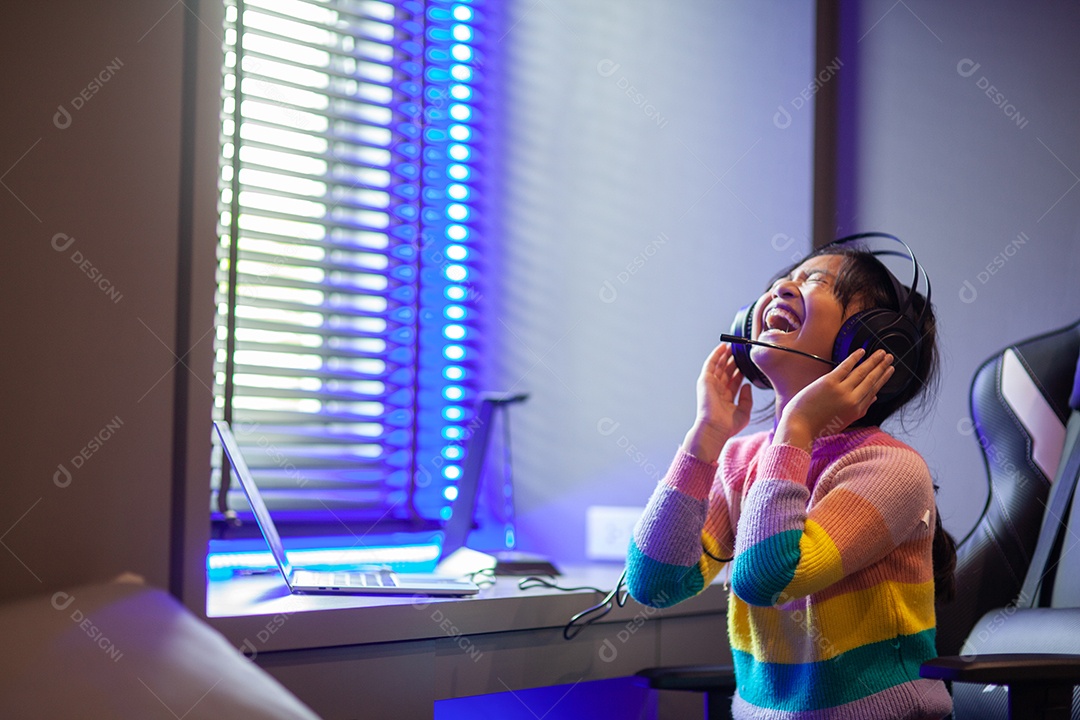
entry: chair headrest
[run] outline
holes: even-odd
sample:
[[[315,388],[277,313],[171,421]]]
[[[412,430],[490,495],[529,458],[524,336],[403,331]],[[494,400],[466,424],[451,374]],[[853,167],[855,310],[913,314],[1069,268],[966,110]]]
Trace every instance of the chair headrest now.
[[[1051,406],[1063,425],[1067,423],[1072,410],[1080,409],[1080,320],[1069,325],[1022,341],[1012,346],[1025,368],[1026,372],[1038,387],[1040,393]]]

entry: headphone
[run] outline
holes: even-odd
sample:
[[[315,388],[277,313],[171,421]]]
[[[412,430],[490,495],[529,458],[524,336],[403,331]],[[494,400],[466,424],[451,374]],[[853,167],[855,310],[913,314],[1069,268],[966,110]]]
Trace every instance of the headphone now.
[[[904,250],[863,248],[874,256],[898,256],[909,260],[912,266],[911,288],[904,287],[891,271],[886,268],[899,309],[873,308],[854,313],[841,327],[834,344],[831,361],[815,356],[810,357],[836,366],[858,348],[864,348],[867,357],[880,348],[895,356],[894,373],[878,393],[878,402],[887,402],[902,393],[915,378],[913,366],[917,364],[922,341],[922,331],[925,314],[930,305],[931,290],[928,276],[907,244],[894,235],[877,232],[867,232],[847,236],[828,243],[814,254],[821,254],[824,249],[870,238],[884,238],[900,244]],[[737,366],[747,380],[759,388],[768,389],[773,386],[760,368],[750,359],[751,344],[766,344],[752,339],[752,329],[757,301],[741,308],[736,315],[731,330],[732,347]],[[916,315],[913,300],[918,289],[921,274],[925,287],[925,303]]]

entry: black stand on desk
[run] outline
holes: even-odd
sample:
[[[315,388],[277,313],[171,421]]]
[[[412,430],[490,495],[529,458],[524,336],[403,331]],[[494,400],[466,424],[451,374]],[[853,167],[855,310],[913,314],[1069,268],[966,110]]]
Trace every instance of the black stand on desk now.
[[[465,545],[475,521],[476,508],[494,420],[497,412],[504,413],[504,424],[508,422],[508,411],[510,405],[522,402],[528,398],[528,393],[488,393],[480,393],[478,400],[479,406],[474,428],[465,447],[465,460],[459,490],[459,508],[447,523],[444,555]],[[518,576],[537,575],[559,575],[558,569],[545,558],[515,551],[507,550],[487,554],[495,559],[494,574]],[[512,489],[508,499],[513,507]]]

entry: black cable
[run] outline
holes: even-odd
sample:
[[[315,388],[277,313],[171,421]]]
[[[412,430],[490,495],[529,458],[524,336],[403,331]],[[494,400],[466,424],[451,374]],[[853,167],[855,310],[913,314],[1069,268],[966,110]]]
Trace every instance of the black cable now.
[[[564,639],[571,640],[575,637],[587,626],[607,615],[616,604],[620,607],[624,606],[629,595],[628,589],[621,592],[624,586],[627,570],[624,568],[615,586],[605,597],[601,602],[572,616],[563,630]],[[589,618],[579,624],[585,617]]]
[[[519,582],[519,588],[523,590],[527,590],[539,587],[544,587],[560,591],[568,592],[581,591],[589,591],[603,594],[605,591],[599,588],[592,586],[565,587],[558,585],[556,581],[547,579],[539,576],[531,576],[523,578]]]
[[[587,626],[608,615],[616,604],[620,607],[624,607],[630,591],[624,588],[627,571],[625,566],[614,588],[606,594],[602,601],[572,616],[563,629],[564,640],[572,640]],[[604,593],[602,589],[592,586],[582,586],[568,587],[560,586],[556,581],[538,576],[528,576],[518,582],[519,589],[526,590],[542,587],[565,592],[585,591]],[[731,562],[734,558],[720,558],[712,554],[703,544],[702,549],[707,556],[718,562]],[[595,615],[581,622],[585,618],[595,613]]]
[[[496,582],[494,568],[485,568],[474,572],[466,574],[466,577],[480,588],[485,588],[493,586]]]
[[[725,563],[733,561],[735,557],[725,558],[721,558],[714,555],[706,548],[703,543],[702,547],[703,551],[707,556],[713,560],[718,562]]]
[[[572,616],[563,629],[563,636],[565,640],[570,640],[577,636],[584,628],[609,613],[616,604],[623,607],[629,594],[628,590],[622,590],[625,583],[626,572],[624,568],[615,587],[607,593],[602,601]],[[592,586],[563,587],[553,580],[538,576],[530,576],[520,580],[518,584],[520,589],[525,590],[541,587],[567,592],[587,591],[603,594],[603,589]]]

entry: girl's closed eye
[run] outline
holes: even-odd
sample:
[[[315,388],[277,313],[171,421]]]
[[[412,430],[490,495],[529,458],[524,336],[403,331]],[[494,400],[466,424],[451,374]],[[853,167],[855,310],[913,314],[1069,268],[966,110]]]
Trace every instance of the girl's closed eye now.
[[[824,269],[810,269],[804,271],[794,272],[779,278],[774,281],[769,288],[769,292],[775,292],[781,284],[790,282],[811,284],[830,283],[834,276]]]

